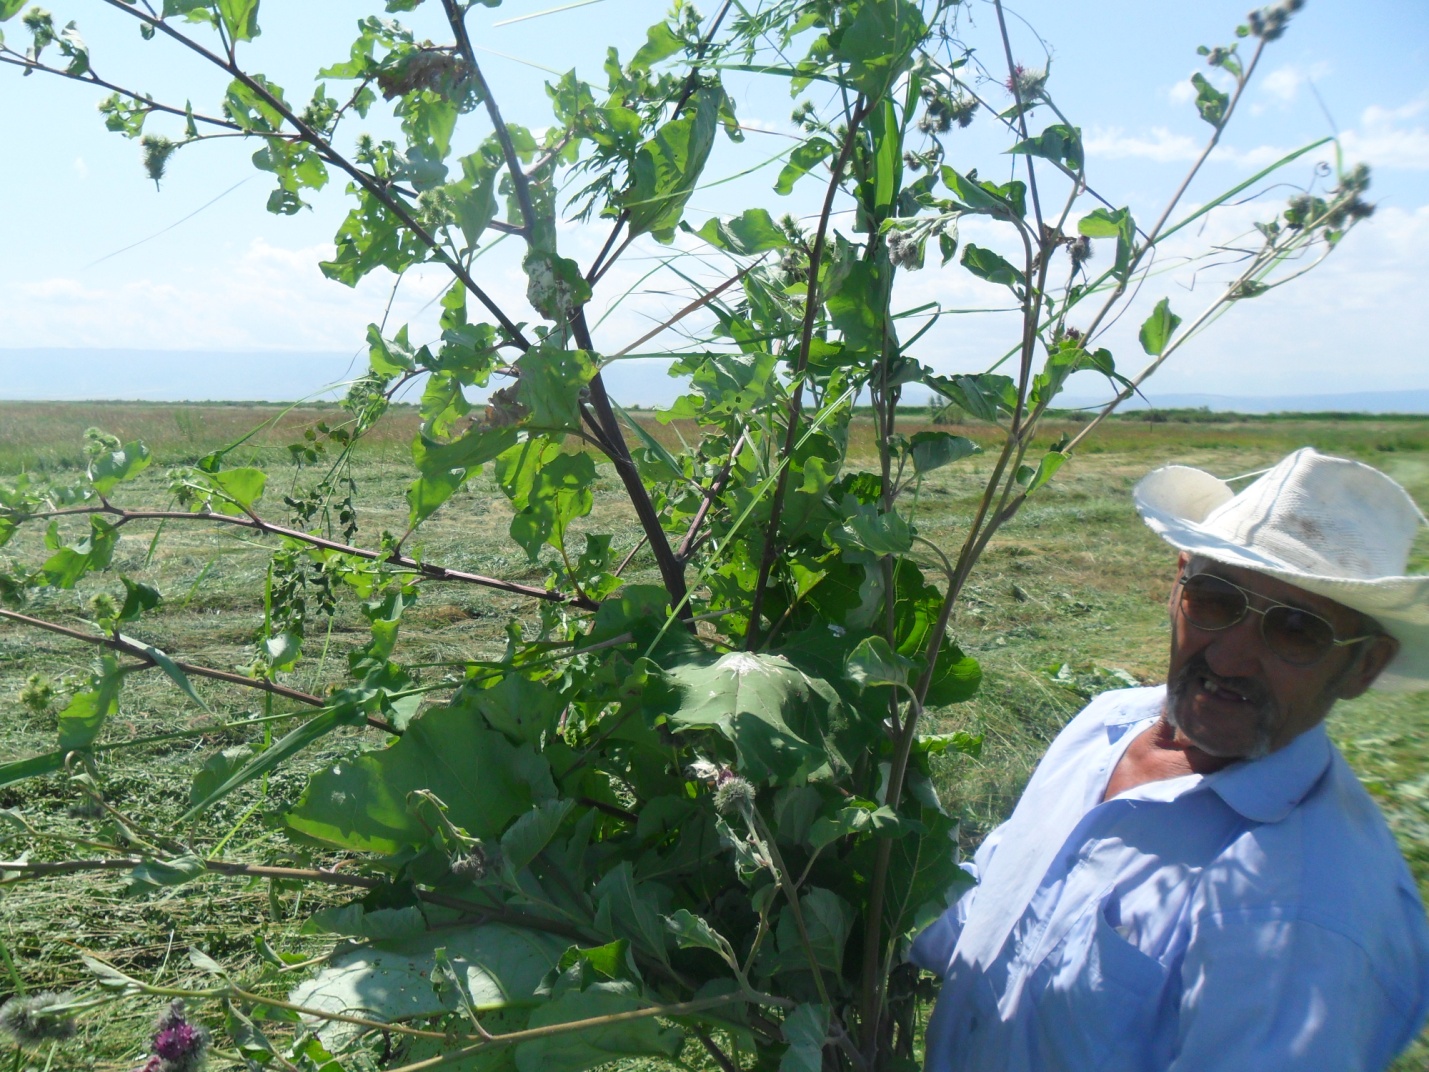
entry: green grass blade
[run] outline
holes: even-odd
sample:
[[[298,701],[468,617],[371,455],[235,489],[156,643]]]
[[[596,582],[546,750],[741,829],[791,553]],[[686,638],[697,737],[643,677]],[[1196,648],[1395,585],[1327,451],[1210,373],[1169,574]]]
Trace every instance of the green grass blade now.
[[[41,775],[52,773],[63,767],[65,754],[63,751],[56,751],[20,760],[0,764],[0,787]]]
[[[121,634],[120,639],[142,652],[145,657],[151,660],[196,704],[203,710],[208,711],[208,707],[196,692],[187,676],[166,653],[154,646]]]
[[[188,823],[211,806],[248,782],[267,773],[289,758],[338,727],[352,721],[345,708],[326,710],[289,732],[270,748],[249,760],[204,799],[193,806],[178,819],[179,824]]]
[[[1282,167],[1302,156],[1334,140],[1331,136],[1327,136],[1293,151],[1210,201],[1176,224],[1165,230],[1156,238],[1158,244],[1172,235]]]

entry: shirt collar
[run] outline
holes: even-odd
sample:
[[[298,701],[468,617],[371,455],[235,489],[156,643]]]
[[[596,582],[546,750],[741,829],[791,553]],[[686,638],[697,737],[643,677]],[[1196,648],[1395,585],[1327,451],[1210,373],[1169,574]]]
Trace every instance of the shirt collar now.
[[[1215,792],[1237,813],[1254,822],[1270,823],[1283,820],[1310,791],[1328,766],[1331,758],[1331,745],[1322,723],[1299,735],[1284,747],[1260,759],[1236,762],[1202,779],[1198,786]],[[1141,702],[1120,705],[1108,712],[1104,720],[1109,745],[1113,745],[1135,724],[1160,715],[1164,704],[1165,690],[1163,686],[1136,698]]]
[[[1312,789],[1330,763],[1331,747],[1323,723],[1302,733],[1285,746],[1260,759],[1235,763],[1209,776],[1204,784],[1219,795],[1231,808],[1251,821],[1269,823],[1282,821]]]

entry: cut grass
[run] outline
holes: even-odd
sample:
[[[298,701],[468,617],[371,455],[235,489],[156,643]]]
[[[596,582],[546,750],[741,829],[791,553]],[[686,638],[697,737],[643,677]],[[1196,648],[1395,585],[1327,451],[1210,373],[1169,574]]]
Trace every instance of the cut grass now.
[[[951,757],[940,768],[940,792],[962,821],[962,845],[967,851],[1010,810],[1041,753],[1090,692],[1117,685],[1112,668],[1145,682],[1161,680],[1167,645],[1165,601],[1175,553],[1141,525],[1130,506],[1130,488],[1150,467],[1175,461],[1226,475],[1256,471],[1303,444],[1369,461],[1401,480],[1421,504],[1429,501],[1429,421],[1276,419],[1206,423],[1112,420],[993,543],[960,603],[953,632],[985,668],[984,688],[971,702],[932,713],[939,728],[980,732],[985,742],[981,758]],[[185,951],[201,948],[242,974],[261,971],[258,939],[280,953],[311,957],[331,946],[331,937],[302,934],[301,924],[315,906],[351,899],[343,889],[209,878],[139,898],[126,896],[127,876],[104,873],[0,887],[0,936],[30,990],[87,986],[77,953],[89,950],[148,980],[170,985],[203,983]],[[228,670],[253,661],[271,541],[207,521],[169,524],[149,559],[152,528],[125,527],[111,573],[37,599],[34,614],[72,624],[87,617],[86,600],[100,589],[117,594],[119,571],[157,584],[168,601],[136,631],[174,656]],[[314,481],[313,470],[286,470],[287,445],[331,409],[254,406],[18,404],[0,404],[0,476],[80,467],[82,431],[92,425],[155,449],[155,465],[121,494],[126,504],[166,504],[166,470],[240,438],[258,423],[281,417],[235,455],[273,466],[265,507],[282,515],[281,497]],[[199,711],[161,674],[133,675],[103,741],[113,745],[145,735],[209,727],[206,732],[146,749],[100,752],[99,771],[107,801],[141,827],[167,824],[188,805],[193,770],[217,750],[283,733],[291,721],[243,729],[215,729],[217,722],[298,708],[233,686],[200,683],[200,694],[222,718]],[[1370,695],[1336,710],[1330,730],[1383,808],[1423,890],[1429,890],[1429,747],[1423,729],[1426,697]],[[266,780],[233,795],[185,835],[207,852],[226,839],[224,857],[340,865],[342,860],[282,840],[273,817],[301,790],[306,772],[383,739],[376,731],[350,728],[332,736]],[[536,624],[536,608],[502,592],[430,582],[402,625],[404,661],[438,664],[498,654],[510,614]],[[95,652],[68,640],[0,624],[0,762],[53,748],[55,712],[30,713],[16,697],[37,671],[59,682],[62,699],[83,685]],[[547,574],[505,536],[511,507],[485,473],[457,495],[409,546],[430,561],[538,584]],[[399,408],[384,418],[354,469],[363,498],[358,541],[368,547],[405,526],[412,410]],[[83,1024],[80,1038],[62,1048],[54,1066],[126,1071],[138,1063],[160,1003],[130,1000]],[[123,838],[113,819],[91,814],[77,783],[64,773],[0,788],[0,803],[61,838]],[[991,463],[985,455],[930,474],[918,492],[919,534],[944,544],[958,540]],[[368,639],[367,627],[349,593],[330,623],[310,622],[306,660],[283,683],[319,695],[337,680],[347,652]],[[603,468],[594,514],[575,531],[610,532],[616,556],[635,548],[640,535],[615,481]],[[34,562],[41,533],[24,532],[3,554]],[[857,418],[850,431],[855,455],[872,455],[872,426]],[[648,422],[650,432],[673,449],[694,429]],[[632,581],[657,580],[648,551],[640,551],[626,575]],[[37,859],[88,851],[52,840],[39,847]],[[1401,1058],[1400,1070],[1429,1067],[1429,1047]],[[2,827],[5,856],[28,843],[16,830]],[[1420,543],[1414,568],[1429,571],[1429,544]],[[985,427],[944,427],[990,442]],[[1078,423],[1049,426],[1044,447]],[[436,664],[421,672],[437,683],[446,671]],[[220,1052],[213,1068],[243,1067]],[[14,990],[0,967],[0,998]],[[279,993],[291,976],[266,983]]]

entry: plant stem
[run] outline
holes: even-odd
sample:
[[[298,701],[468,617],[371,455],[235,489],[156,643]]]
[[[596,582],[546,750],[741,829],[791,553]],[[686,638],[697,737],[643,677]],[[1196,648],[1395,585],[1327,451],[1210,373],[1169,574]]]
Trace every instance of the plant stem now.
[[[610,448],[609,455],[627,493],[656,561],[665,588],[677,616],[688,625],[691,613],[683,565],[676,557],[643,480],[630,452],[608,396],[601,373],[597,372],[589,383],[590,403],[594,418]],[[594,350],[582,307],[573,314],[571,323],[578,345],[587,350]]]
[[[159,664],[139,646],[113,635],[87,633],[8,610],[0,609],[0,618],[61,635],[89,644],[106,647],[142,660],[147,666],[154,667]],[[187,674],[226,682],[278,695],[312,706],[323,707],[324,701],[319,697],[269,681],[174,660],[174,665]]]
[[[40,519],[89,514],[104,514],[116,517],[118,525],[141,520],[202,520],[244,528],[301,542],[313,547],[336,552],[368,561],[385,562],[433,580],[460,581],[545,601],[567,603],[584,610],[598,610],[598,603],[551,589],[545,589],[427,563],[404,555],[357,547],[266,521],[255,515],[234,516],[213,513],[153,510],[128,510],[104,503],[98,506],[81,507],[39,512],[21,517],[16,520]]]
[[[522,224],[519,232],[529,243],[535,224],[535,215],[530,194],[530,179],[522,167],[507,127],[476,59],[465,23],[465,13],[455,0],[443,0],[443,7],[463,58],[469,65],[502,149],[503,156],[522,215]]]
[[[797,438],[805,376],[819,304],[818,277],[823,257],[834,198],[840,188],[845,165],[849,158],[861,123],[873,107],[873,103],[864,103],[855,108],[839,153],[832,165],[813,245],[810,252],[806,298],[798,353],[793,372],[794,392],[790,404],[785,439],[781,453],[782,464],[777,481],[756,584],[754,590],[745,642],[745,650],[756,650],[759,641],[761,612],[768,581],[778,549],[777,533],[787,488],[790,463]]]
[[[523,350],[529,349],[530,343],[520,329],[475,281],[470,274],[383,184],[338,153],[325,138],[313,129],[261,83],[239,68],[232,57],[224,58],[175,30],[162,18],[137,10],[124,0],[102,0],[107,4],[149,25],[222,69],[262,99],[295,128],[301,140],[313,146],[322,157],[347,174],[394,215],[447,267],[496,319],[513,343]]]
[[[1021,84],[1017,74],[1017,67],[1014,61],[1001,0],[994,0],[994,6],[1009,75],[1008,85],[1013,95],[1016,108],[1016,119],[1021,137],[1025,142],[1029,136]],[[1029,153],[1025,158],[1030,193],[1034,210],[1034,215],[1040,232],[1043,220],[1032,157]]]
[[[7,945],[4,940],[0,937],[0,958],[3,962],[6,973],[13,987],[15,996],[23,996],[26,992],[26,987],[15,966]]]

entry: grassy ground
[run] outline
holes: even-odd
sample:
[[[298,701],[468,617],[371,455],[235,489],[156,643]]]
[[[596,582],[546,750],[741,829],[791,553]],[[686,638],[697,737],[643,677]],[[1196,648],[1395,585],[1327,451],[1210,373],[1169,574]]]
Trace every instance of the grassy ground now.
[[[1151,467],[1174,460],[1227,475],[1257,470],[1303,444],[1367,460],[1399,479],[1421,503],[1429,502],[1429,421],[1314,419],[1113,421],[995,542],[974,578],[954,625],[961,645],[984,663],[985,686],[976,700],[935,714],[944,727],[973,730],[987,738],[982,758],[949,760],[941,788],[962,819],[968,849],[1010,809],[1047,742],[1092,692],[1120,684],[1118,673],[1146,682],[1161,680],[1167,637],[1164,603],[1175,555],[1136,520],[1129,501],[1130,486]],[[185,955],[194,946],[243,969],[259,964],[258,942],[284,954],[315,955],[330,942],[299,930],[324,893],[265,882],[202,881],[143,898],[125,897],[126,879],[93,874],[0,888],[0,936],[30,990],[87,985],[75,954],[84,949],[167,986],[201,982]],[[0,480],[21,470],[58,472],[81,464],[80,435],[90,425],[151,443],[158,461],[126,498],[165,503],[165,466],[187,462],[267,421],[274,423],[235,453],[281,467],[286,449],[323,411],[250,405],[0,404]],[[166,594],[164,613],[143,623],[144,637],[180,658],[228,669],[251,662],[267,565],[264,550],[249,537],[214,526],[171,527],[151,550],[152,529],[123,532],[115,568],[155,582]],[[1336,712],[1331,731],[1384,810],[1424,891],[1429,892],[1429,742],[1424,731],[1425,697],[1370,695]],[[108,753],[101,763],[106,800],[141,828],[182,812],[195,760],[223,746],[261,740],[264,730],[248,726],[177,739],[161,747]],[[43,671],[67,694],[82,683],[94,653],[73,642],[0,623],[0,762],[53,748],[54,712],[32,713],[17,701],[28,675]],[[458,659],[498,651],[507,615],[532,612],[511,597],[481,589],[431,585],[402,626],[407,662]],[[533,582],[542,577],[504,537],[510,507],[485,475],[466,489],[423,530],[424,556],[451,566]],[[236,795],[190,834],[199,848],[242,857],[278,839],[265,818],[299,789],[303,770],[330,762],[376,732],[353,729],[327,741],[267,783]],[[375,544],[382,530],[402,527],[412,411],[397,411],[382,427],[356,473],[366,503],[358,542]],[[157,1005],[130,1000],[85,1026],[80,1038],[55,1052],[53,1068],[131,1069],[140,1061]],[[133,678],[106,741],[214,725],[216,719],[192,706],[161,676]],[[76,838],[91,838],[106,825],[68,777],[57,775],[0,789],[0,806]],[[969,515],[987,463],[978,459],[936,473],[925,483],[917,510],[921,534],[952,543]],[[343,601],[329,631],[309,638],[310,661],[286,683],[316,693],[326,688],[347,649],[367,638],[351,599]],[[615,534],[617,554],[634,547],[639,532],[623,508],[617,481],[607,476],[597,497],[595,526]],[[238,688],[204,687],[211,706],[229,720],[288,711]],[[119,589],[101,580],[76,592],[49,594],[33,608],[41,617],[75,620],[97,588]],[[1429,1045],[1403,1058],[1400,1070],[1429,1068]],[[648,556],[636,555],[632,579],[654,579]],[[855,451],[870,449],[869,429],[856,427]],[[13,978],[0,965],[0,998],[14,989]],[[277,470],[267,500],[289,491]],[[1429,570],[1428,544],[1416,556],[1416,569]],[[28,558],[25,540],[3,552]],[[312,861],[295,848],[288,858],[298,866]],[[679,430],[652,428],[674,445]]]

